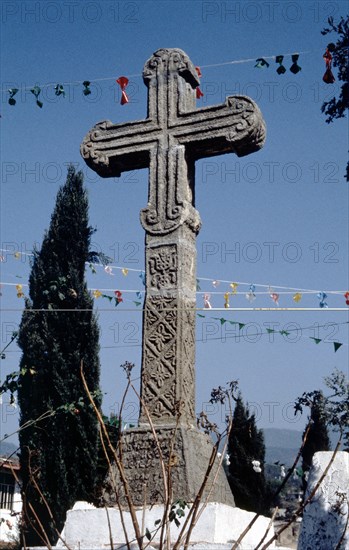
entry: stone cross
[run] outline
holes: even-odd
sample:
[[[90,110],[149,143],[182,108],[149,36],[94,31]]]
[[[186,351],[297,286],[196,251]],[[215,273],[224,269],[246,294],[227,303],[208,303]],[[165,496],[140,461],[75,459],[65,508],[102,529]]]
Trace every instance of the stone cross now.
[[[196,69],[188,57],[181,49],[158,49],[144,65],[143,78],[148,90],[148,110],[146,119],[127,123],[114,124],[109,121],[98,123],[85,137],[81,146],[81,153],[88,166],[103,177],[119,176],[123,171],[149,167],[149,184],[148,203],[139,216],[146,233],[146,289],[143,320],[142,376],[141,391],[142,403],[139,421],[140,430],[149,426],[144,406],[149,412],[153,422],[159,429],[174,426],[179,411],[181,427],[186,426],[183,437],[196,424],[195,411],[195,318],[196,296],[196,252],[195,239],[201,225],[200,217],[195,207],[195,160],[231,152],[241,156],[258,151],[263,145],[265,138],[265,125],[259,109],[251,99],[243,96],[228,96],[223,104],[196,109],[196,89],[200,83]],[[186,445],[182,440],[178,447]]]

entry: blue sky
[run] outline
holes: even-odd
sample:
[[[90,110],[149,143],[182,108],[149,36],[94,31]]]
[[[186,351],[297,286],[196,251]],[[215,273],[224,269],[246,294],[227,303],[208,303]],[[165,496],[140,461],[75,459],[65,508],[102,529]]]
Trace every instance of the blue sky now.
[[[144,62],[160,47],[180,47],[202,71],[201,86],[204,96],[196,107],[222,103],[227,95],[246,94],[258,103],[267,125],[267,141],[262,151],[243,158],[227,155],[202,160],[196,163],[196,205],[204,222],[197,243],[200,290],[210,292],[212,308],[222,308],[229,282],[240,282],[237,295],[230,298],[230,311],[204,311],[197,321],[197,411],[206,408],[215,422],[224,418],[224,412],[207,408],[211,388],[237,378],[244,398],[256,413],[259,427],[303,428],[304,419],[293,418],[292,401],[304,391],[323,387],[323,378],[336,367],[348,372],[348,324],[348,311],[330,309],[346,307],[343,294],[328,294],[328,310],[320,308],[316,294],[303,295],[298,305],[291,299],[296,290],[348,291],[348,186],[343,177],[347,156],[347,118],[327,125],[320,104],[339,90],[337,81],[332,87],[321,82],[325,68],[322,56],[331,37],[320,35],[329,15],[345,15],[346,2],[176,1],[28,2],[2,1],[1,116],[1,248],[4,261],[0,263],[2,288],[1,307],[2,348],[6,345],[21,316],[23,301],[17,298],[14,284],[22,284],[25,293],[29,270],[29,253],[48,227],[58,188],[65,180],[67,163],[72,162],[83,170],[90,201],[90,223],[97,228],[93,245],[113,258],[113,276],[98,267],[96,275],[87,270],[89,288],[121,290],[125,301],[116,308],[102,298],[96,299],[101,328],[101,354],[105,412],[117,412],[124,382],[119,365],[126,360],[134,361],[139,376],[141,355],[141,307],[135,305],[137,291],[144,290],[139,275],[144,267],[144,234],[139,222],[139,211],[147,204],[147,170],[125,173],[118,179],[102,180],[86,167],[78,152],[82,138],[99,121],[108,119],[116,123],[146,118],[146,90],[141,77]],[[20,354],[13,344],[2,362],[2,377],[17,369]],[[266,292],[268,284],[279,294],[280,311],[233,311],[233,308],[276,307]],[[15,429],[19,414],[4,401],[2,419],[7,433]],[[130,77],[128,105],[120,106],[120,90],[114,81],[121,75]],[[29,89],[37,83],[42,89],[43,108],[39,110]],[[130,395],[126,421],[137,420],[135,399]],[[291,54],[299,52],[300,73],[290,73]],[[286,74],[278,76],[274,56],[283,54]],[[251,303],[244,298],[250,284],[256,285],[257,299]],[[267,328],[278,330],[299,329],[288,336],[265,334]],[[18,88],[16,106],[8,105],[8,88]],[[254,68],[256,58],[265,57],[271,66],[263,70]],[[62,82],[67,97],[55,97],[53,86]],[[81,81],[91,80],[91,96],[83,96]],[[246,325],[241,329],[227,322],[221,325],[220,317]],[[333,341],[340,341],[344,345],[334,354]],[[292,307],[317,309],[312,311],[280,309]],[[203,295],[198,293],[197,306],[203,307]],[[323,341],[317,345],[309,337],[320,337]],[[12,253],[22,252],[17,260]],[[121,268],[130,270],[125,277]],[[215,288],[211,281],[221,281]]]

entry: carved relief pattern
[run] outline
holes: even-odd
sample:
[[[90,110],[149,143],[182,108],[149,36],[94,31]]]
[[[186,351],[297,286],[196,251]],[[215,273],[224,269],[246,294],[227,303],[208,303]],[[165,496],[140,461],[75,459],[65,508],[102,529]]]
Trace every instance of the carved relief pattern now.
[[[177,284],[177,247],[173,245],[171,246],[163,246],[157,247],[148,251],[148,279],[151,287],[159,290],[161,289],[174,288]]]
[[[176,381],[177,367],[176,363],[177,347],[177,300],[170,297],[155,296],[147,298],[145,306],[144,326],[143,331],[146,336],[143,340],[142,391],[142,397],[152,417],[163,422],[175,416],[176,394]],[[145,411],[141,411],[141,418],[146,419]]]

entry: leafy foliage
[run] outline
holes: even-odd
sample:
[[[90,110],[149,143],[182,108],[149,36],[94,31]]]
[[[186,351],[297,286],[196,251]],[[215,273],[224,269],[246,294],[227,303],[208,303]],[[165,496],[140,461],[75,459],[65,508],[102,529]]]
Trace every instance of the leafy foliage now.
[[[257,429],[254,414],[250,415],[249,409],[244,404],[240,393],[236,400],[233,418],[233,425],[229,436],[228,449],[229,459],[230,463],[228,471],[228,480],[237,506],[243,509],[263,514],[267,514],[269,510],[268,501],[268,492],[264,474],[265,449],[263,431]],[[259,467],[254,466],[259,463]]]
[[[334,97],[329,100],[324,102],[321,108],[322,111],[327,117],[325,122],[330,123],[337,119],[342,118],[346,116],[346,112],[349,106],[349,71],[348,58],[349,36],[349,16],[344,17],[342,16],[338,24],[335,24],[333,17],[328,18],[328,26],[321,31],[322,36],[333,32],[338,35],[336,43],[330,43],[328,47],[331,52],[333,67],[338,69],[337,74],[338,80],[343,83],[340,88],[340,92],[338,97]],[[346,169],[346,180],[349,181],[349,162]]]
[[[93,308],[93,299],[88,291],[84,276],[85,264],[88,260],[91,237],[94,231],[88,224],[88,201],[81,174],[70,167],[65,185],[59,190],[49,229],[46,233],[40,250],[35,250],[29,282],[29,294],[19,330],[18,342],[23,352],[21,359],[18,381],[18,400],[20,408],[20,423],[31,425],[19,433],[24,506],[27,523],[23,531],[27,545],[42,545],[43,540],[38,533],[38,523],[35,513],[39,518],[52,544],[56,541],[58,532],[63,527],[67,510],[78,500],[90,500],[93,495],[96,477],[97,455],[96,451],[98,434],[97,421],[84,391],[80,375],[81,364],[89,387],[100,407],[99,372],[99,330]],[[29,423],[34,419],[42,417],[48,410],[53,412],[39,422]],[[53,515],[51,520],[48,507]]]

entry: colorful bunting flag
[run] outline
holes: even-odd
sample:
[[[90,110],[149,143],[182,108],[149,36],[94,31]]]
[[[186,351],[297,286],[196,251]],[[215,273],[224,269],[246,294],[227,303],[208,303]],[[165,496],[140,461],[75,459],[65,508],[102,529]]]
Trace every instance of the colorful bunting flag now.
[[[64,88],[62,84],[58,84],[54,87],[55,91],[55,95],[58,96],[63,95],[61,96],[65,97],[65,93]]]
[[[16,99],[14,99],[14,96],[18,93],[18,89],[14,88],[10,89],[8,91],[10,95],[9,100],[8,98],[8,103],[12,106],[14,106],[16,103]]]
[[[229,304],[229,296],[230,296],[229,292],[228,292],[224,294],[224,308],[228,308],[230,307]]]
[[[128,275],[128,269],[126,268],[122,268],[122,270],[121,270],[123,275],[126,276]]]
[[[129,82],[129,80],[127,77],[123,76],[120,76],[116,81],[119,85],[121,89],[121,97],[120,104],[123,105],[128,103],[129,101],[129,99],[127,95],[125,90]]]
[[[99,298],[103,295],[102,294],[99,290],[94,290],[93,293],[94,298],[98,299]]]
[[[83,83],[83,88],[84,86],[83,93],[86,97],[87,96],[91,94],[90,83],[91,85],[90,81],[86,80]]]
[[[24,297],[23,288],[22,284],[17,284],[16,287],[17,294],[17,298],[21,298]]]
[[[264,68],[268,68],[269,67],[269,63],[264,59],[262,58],[258,58],[257,60],[256,58],[256,63],[254,67],[260,69]]]
[[[203,298],[204,302],[204,308],[211,309],[212,307],[210,303],[210,294],[204,294]]]
[[[199,86],[197,86],[196,89],[196,98],[199,99],[204,96],[204,95]],[[200,67],[196,66],[195,69],[197,73],[199,78],[203,77],[201,72]]]
[[[233,282],[229,284],[231,285],[230,286],[232,289],[232,293],[233,295],[237,293],[237,291],[238,283],[234,282]]]
[[[349,291],[347,291],[344,295],[346,301],[346,305],[348,305],[349,307]]]
[[[302,296],[302,294],[298,292],[294,294],[293,297],[294,302],[297,303],[301,300]]]
[[[297,74],[300,70],[301,72],[301,67],[297,64],[298,58],[299,60],[299,56],[298,54],[294,54],[293,56],[292,54],[292,63],[293,63],[291,67],[290,66],[290,70],[293,74]]]
[[[320,308],[328,308],[328,305],[326,301],[327,295],[323,292],[319,292],[317,295],[318,299],[320,300],[319,305]]]
[[[41,88],[37,85],[36,85],[30,90],[33,95],[34,95],[36,99],[36,103],[39,108],[41,108],[43,107],[43,103],[39,100],[39,96],[41,92]]]
[[[277,69],[277,73],[280,75],[285,73],[286,72],[286,68],[282,64],[284,56],[283,55],[279,55],[277,56],[276,57],[276,63],[280,64],[279,65],[279,67]]]
[[[323,76],[323,81],[327,84],[332,84],[335,82],[335,78],[333,74],[331,69],[332,67],[332,56],[331,51],[335,51],[335,46],[333,43],[329,43],[327,47],[325,54],[323,56],[326,66],[326,70]]]

